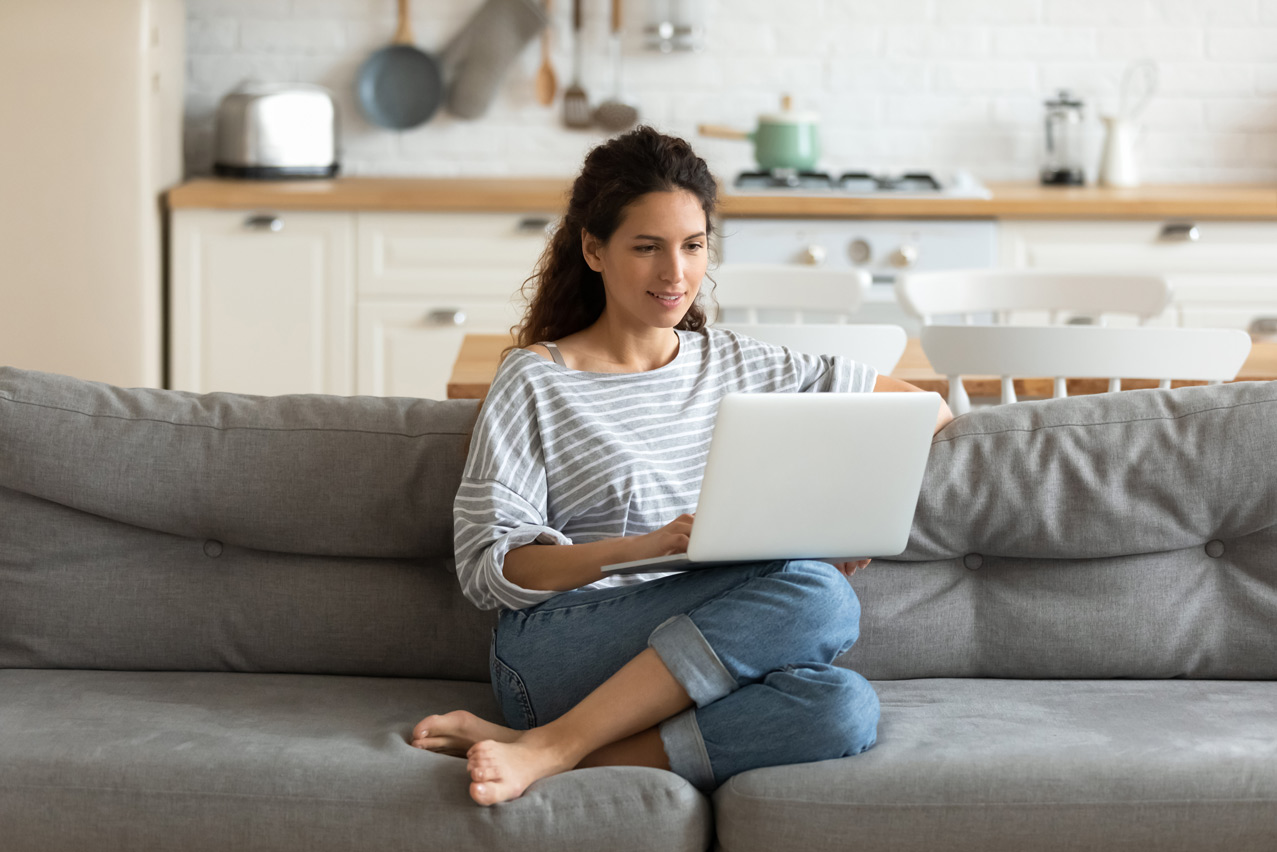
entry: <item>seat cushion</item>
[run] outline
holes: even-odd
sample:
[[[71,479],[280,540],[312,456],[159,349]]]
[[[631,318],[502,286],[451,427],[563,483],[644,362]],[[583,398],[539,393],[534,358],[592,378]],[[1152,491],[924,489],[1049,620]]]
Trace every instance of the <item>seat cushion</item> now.
[[[1272,852],[1277,841],[1277,683],[1226,681],[1041,681],[945,679],[875,682],[883,704],[878,743],[863,755],[820,763],[753,770],[730,779],[715,795],[718,839],[723,852],[801,848],[806,852],[825,850],[904,850],[1078,852],[1082,850],[1212,850]]]
[[[713,832],[709,801],[674,773],[642,768],[581,769],[537,782],[520,800],[485,809],[470,801],[464,760],[413,749],[406,740],[414,724],[429,713],[464,708],[488,718],[500,718],[488,684],[408,679],[228,673],[153,673],[0,669],[0,819],[6,852],[185,850],[420,850],[707,849]]]

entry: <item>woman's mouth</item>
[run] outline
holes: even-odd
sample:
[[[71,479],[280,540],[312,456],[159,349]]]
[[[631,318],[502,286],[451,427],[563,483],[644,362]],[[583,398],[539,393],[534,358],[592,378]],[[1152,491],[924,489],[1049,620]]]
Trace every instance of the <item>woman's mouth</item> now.
[[[654,298],[663,305],[669,307],[677,305],[683,299],[683,294],[679,293],[669,294],[661,294],[650,291],[647,291],[648,295]]]

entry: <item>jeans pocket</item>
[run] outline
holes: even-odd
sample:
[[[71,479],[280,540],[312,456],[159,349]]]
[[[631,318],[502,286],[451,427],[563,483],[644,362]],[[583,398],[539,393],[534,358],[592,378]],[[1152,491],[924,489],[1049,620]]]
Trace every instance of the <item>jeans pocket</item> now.
[[[496,699],[508,726],[517,730],[527,730],[535,726],[535,717],[522,676],[497,656],[495,648],[495,629],[489,653],[490,674]]]

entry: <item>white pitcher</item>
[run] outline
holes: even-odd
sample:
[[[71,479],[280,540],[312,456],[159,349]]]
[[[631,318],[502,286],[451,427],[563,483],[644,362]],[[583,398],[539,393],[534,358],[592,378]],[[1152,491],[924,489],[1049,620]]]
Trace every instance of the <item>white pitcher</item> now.
[[[1136,148],[1140,128],[1130,119],[1106,115],[1101,117],[1105,128],[1105,135],[1098,178],[1100,185],[1111,187],[1135,187],[1139,185],[1139,175]]]

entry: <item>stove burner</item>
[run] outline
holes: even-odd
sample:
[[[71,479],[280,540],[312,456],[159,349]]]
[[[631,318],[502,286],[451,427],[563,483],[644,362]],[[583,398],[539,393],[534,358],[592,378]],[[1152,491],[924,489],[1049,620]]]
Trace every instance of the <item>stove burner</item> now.
[[[926,172],[911,172],[899,176],[883,175],[873,175],[866,172],[847,172],[838,179],[838,186],[843,189],[873,192],[940,192],[941,186],[934,176]]]
[[[806,171],[790,169],[777,169],[772,171],[742,172],[736,180],[735,185],[740,188],[761,188],[828,189],[835,186],[835,181],[832,175],[826,172]]]

